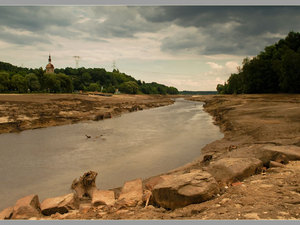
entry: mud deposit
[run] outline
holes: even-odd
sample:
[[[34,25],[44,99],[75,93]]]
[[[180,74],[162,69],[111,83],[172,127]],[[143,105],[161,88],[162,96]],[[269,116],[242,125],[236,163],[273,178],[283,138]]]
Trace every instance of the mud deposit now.
[[[115,95],[108,97],[96,95],[70,94],[0,94],[0,133],[17,132],[25,130],[76,123],[80,121],[91,120],[100,120],[117,116],[123,113],[136,111],[156,107],[168,105],[172,104],[174,102],[170,97],[157,95],[153,96],[149,95]]]
[[[204,102],[204,110],[213,116],[216,125],[220,127],[224,137],[205,146],[192,162],[158,176],[151,177],[144,180],[139,179],[124,183],[120,195],[120,189],[114,189],[113,204],[94,205],[90,202],[99,201],[99,195],[93,196],[89,203],[79,202],[79,207],[74,207],[66,213],[62,214],[56,211],[50,216],[39,213],[32,215],[25,215],[24,219],[149,219],[200,219],[265,220],[271,219],[300,220],[300,192],[300,95],[284,94],[268,94],[270,95],[194,96],[189,97],[190,100]],[[1,218],[13,218],[18,215],[18,204],[13,208],[8,208],[0,213]],[[126,195],[133,183],[137,188],[133,191],[139,203],[128,201],[130,190],[127,194],[127,202],[121,197]],[[35,202],[37,196],[31,195],[19,202],[31,209],[28,205],[28,200]],[[199,141],[199,137],[193,137],[193,140]],[[112,192],[106,191],[106,197]],[[149,197],[142,198],[143,193]],[[176,121],[181,118],[172,118]],[[176,141],[177,136],[171,140]],[[191,151],[187,147],[186,152]]]

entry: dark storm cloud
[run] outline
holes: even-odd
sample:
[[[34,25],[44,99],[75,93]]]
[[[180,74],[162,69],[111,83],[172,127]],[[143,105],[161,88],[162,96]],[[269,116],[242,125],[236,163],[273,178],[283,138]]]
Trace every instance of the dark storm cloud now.
[[[21,45],[29,45],[39,43],[52,43],[48,35],[50,34],[59,36],[72,37],[78,35],[78,33],[69,29],[76,20],[73,18],[76,18],[72,13],[71,7],[44,7],[34,6],[22,7],[16,6],[12,7],[6,6],[0,6],[0,39],[10,43]],[[24,35],[20,34],[20,32],[24,32],[28,32]],[[7,28],[11,31],[9,32],[4,28]]]
[[[27,7],[8,7],[0,6],[0,27],[5,27],[19,31],[30,31],[23,38],[17,31],[15,35],[4,30],[0,34],[0,40],[18,44],[46,43],[49,36],[55,36],[86,41],[102,41],[109,38],[136,38],[139,33],[159,33],[162,29],[169,30],[168,36],[161,40],[161,51],[173,53],[184,51],[192,51],[198,54],[227,54],[250,55],[256,54],[266,46],[275,42],[292,30],[300,31],[300,7],[272,7],[268,6],[252,7],[227,7],[183,6],[161,6],[155,7],[143,6],[137,7],[115,6],[96,6],[92,7],[88,6],[44,7],[37,6]],[[174,29],[174,24],[181,29]],[[191,31],[185,28],[193,28]]]
[[[21,45],[30,45],[38,43],[42,43],[51,44],[51,43],[52,42],[47,39],[40,36],[35,36],[19,34],[14,33],[14,34],[5,30],[4,28],[0,26],[0,40],[7,41],[5,42]]]
[[[268,6],[262,7],[216,7],[190,6],[182,7],[170,6],[166,7],[151,8],[142,14],[146,20],[157,23],[165,22],[174,23],[182,27],[194,27],[199,29],[199,32],[205,33],[206,39],[199,40],[196,34],[193,39],[189,36],[186,40],[179,40],[176,45],[176,36],[166,38],[162,43],[162,50],[172,52],[189,49],[204,54],[257,54],[266,45],[272,44],[280,39],[279,37],[276,38],[269,34],[277,34],[286,35],[290,30],[300,31],[300,7],[272,7]],[[230,29],[226,29],[226,25],[235,25]]]
[[[71,25],[73,21],[72,20],[72,15],[69,14],[69,7],[40,7],[36,6],[26,7],[22,7],[14,6],[16,7],[0,6],[0,25],[8,26],[12,28],[18,29],[22,29],[32,31],[38,31],[47,30],[48,27],[55,25],[63,28]]]
[[[159,24],[148,21],[140,14],[139,7],[101,7],[97,6],[91,8],[93,13],[89,15],[90,20],[82,25],[82,29],[88,32],[95,37],[104,38],[109,38],[113,37],[122,38],[134,38],[137,33],[150,32],[156,32],[164,26],[164,23],[159,23]]]

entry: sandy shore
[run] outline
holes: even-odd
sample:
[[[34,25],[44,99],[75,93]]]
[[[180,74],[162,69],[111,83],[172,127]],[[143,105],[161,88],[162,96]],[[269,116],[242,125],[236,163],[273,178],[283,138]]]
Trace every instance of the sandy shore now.
[[[172,104],[174,102],[169,96],[133,95],[114,95],[110,97],[92,95],[70,94],[0,94],[0,133],[17,132],[24,130],[32,129],[75,123],[86,120],[99,120],[116,116],[124,113]]]
[[[207,166],[203,162],[203,156],[210,155],[212,164],[222,159],[235,158],[251,159],[255,158],[262,160],[263,168],[251,176],[245,177],[237,182],[231,182],[220,184],[221,192],[210,200],[197,204],[193,204],[173,210],[169,210],[151,205],[147,207],[141,205],[133,207],[92,207],[85,211],[76,210],[62,215],[57,213],[42,219],[300,219],[299,209],[300,201],[300,161],[298,161],[300,153],[300,95],[285,95],[249,95],[227,96],[218,95],[214,96],[197,96],[189,97],[190,100],[205,102],[204,109],[215,118],[215,122],[220,128],[224,134],[224,138],[209,144],[202,149],[202,155],[194,161],[176,170],[170,171],[165,174],[181,175],[195,169],[206,170]],[[116,197],[119,189],[115,189]],[[275,166],[270,163],[275,160]],[[280,149],[275,151],[267,149]]]

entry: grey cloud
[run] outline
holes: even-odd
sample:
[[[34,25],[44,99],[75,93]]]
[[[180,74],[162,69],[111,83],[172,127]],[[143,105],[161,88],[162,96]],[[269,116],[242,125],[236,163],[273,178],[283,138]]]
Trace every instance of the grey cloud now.
[[[54,7],[50,6],[46,7],[33,6],[25,7],[13,6],[15,7],[7,6],[0,6],[0,25],[10,26],[11,28],[28,30],[31,31],[37,31],[46,30],[52,26],[67,27],[73,23],[72,16],[70,16],[70,7]]]
[[[0,39],[5,41],[6,42],[21,45],[32,45],[38,43],[42,43],[51,44],[51,40],[50,42],[47,38],[41,36],[25,35],[23,35],[15,33],[14,34],[10,32],[5,31],[3,27],[0,26]]]
[[[282,34],[286,35],[290,30],[298,31],[300,28],[300,7],[246,7],[186,6],[141,6],[137,7],[115,6],[82,6],[78,7],[74,6],[60,6],[56,7],[50,6],[12,7],[0,6],[0,26],[7,26],[13,29],[30,31],[36,34],[31,41],[29,37],[20,38],[17,35],[11,39],[5,34],[0,35],[0,39],[12,42],[25,44],[44,42],[48,35],[54,35],[71,39],[78,39],[88,41],[104,41],[105,38],[136,38],[138,33],[153,32],[159,32],[161,29],[170,27],[173,23],[182,28],[193,27],[199,32],[187,34],[174,33],[162,40],[161,47],[162,51],[173,53],[183,51],[191,51],[201,54],[232,54],[249,55],[256,54],[265,46],[273,43],[279,39],[265,34],[270,33]],[[86,20],[80,23],[82,19]]]
[[[73,31],[70,29],[76,21],[78,16],[72,11],[75,10],[71,7],[57,7],[49,6],[45,7],[33,6],[24,7],[14,6],[0,6],[0,26],[4,26],[9,28],[12,30],[16,30],[15,34],[10,33],[1,31],[0,39],[1,39],[7,42],[18,44],[29,45],[33,43],[52,43],[49,39],[49,35],[55,35],[65,37],[72,38],[80,36],[80,32]],[[35,34],[31,36],[29,35],[21,35],[16,31],[28,31]]]
[[[272,44],[280,39],[266,35],[269,33],[286,35],[290,30],[299,31],[300,27],[300,7],[205,7],[201,7],[163,7],[156,16],[155,11],[143,14],[147,20],[156,22],[167,21],[172,22],[183,27],[195,27],[199,29],[199,32],[205,33],[206,39],[199,41],[196,36],[185,40],[180,40],[176,45],[176,37],[170,37],[162,42],[161,50],[165,51],[174,52],[183,50],[183,48],[189,47],[200,54],[231,54],[250,55],[259,53],[264,46]],[[227,31],[225,27],[229,23],[237,24]],[[184,41],[185,46],[181,45]]]
[[[117,37],[124,38],[135,38],[136,33],[151,32],[155,32],[161,29],[164,25],[163,23],[159,24],[148,21],[141,15],[138,7],[92,7],[93,14],[90,20],[81,26],[83,30],[89,31],[89,33],[95,37],[104,38]],[[101,24],[97,21],[102,18],[106,18]]]

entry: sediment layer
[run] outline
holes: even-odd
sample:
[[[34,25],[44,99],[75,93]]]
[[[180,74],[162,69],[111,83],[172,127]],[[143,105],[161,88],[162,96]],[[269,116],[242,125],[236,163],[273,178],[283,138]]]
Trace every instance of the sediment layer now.
[[[299,219],[300,189],[300,95],[283,95],[279,95],[197,96],[189,97],[190,100],[205,102],[204,109],[214,117],[215,121],[224,134],[224,138],[211,143],[204,147],[200,156],[192,162],[174,170],[142,181],[139,179],[125,183],[124,187],[108,191],[96,191],[94,202],[111,202],[108,204],[92,205],[93,199],[83,202],[79,202],[79,206],[71,208],[67,212],[62,214],[58,212],[48,215],[44,215],[39,212],[33,217],[31,213],[27,218],[36,219]],[[9,218],[13,218],[16,206],[4,210],[0,215],[5,215]],[[25,204],[35,196],[33,195],[25,198]],[[129,185],[136,187],[127,189]],[[99,193],[107,193],[100,196]]]
[[[30,129],[34,129],[53,126],[69,124],[87,120],[100,120],[117,116],[123,113],[131,112],[150,108],[168,105],[174,102],[170,97],[166,96],[136,95],[119,95],[105,96],[93,95],[71,94],[0,94],[0,133],[17,132]]]

